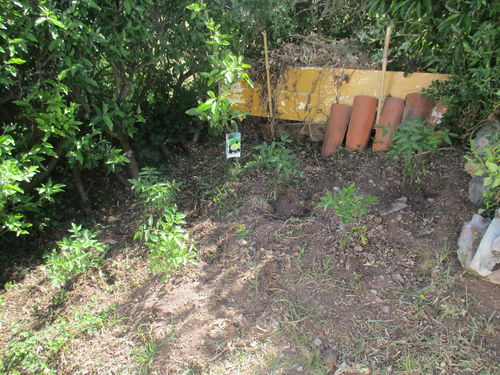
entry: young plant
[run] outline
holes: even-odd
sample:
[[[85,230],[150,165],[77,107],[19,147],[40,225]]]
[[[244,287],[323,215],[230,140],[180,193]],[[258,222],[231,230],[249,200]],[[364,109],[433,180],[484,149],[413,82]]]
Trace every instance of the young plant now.
[[[450,133],[448,129],[441,129],[434,125],[428,125],[419,119],[417,119],[401,122],[391,136],[392,146],[388,153],[402,169],[404,175],[412,181],[418,183],[421,181],[421,177],[428,172],[425,165],[425,161],[422,157],[426,153],[436,154],[442,144],[451,145],[451,137],[456,134]]]
[[[132,185],[132,189],[137,196],[144,201],[149,208],[160,211],[160,212],[165,208],[174,205],[177,193],[180,189],[180,183],[176,182],[175,180],[169,181],[164,178],[156,168],[147,167],[142,169],[137,179],[129,179]]]
[[[133,239],[144,239],[146,245],[150,251],[149,257],[151,262],[150,269],[153,272],[162,272],[161,281],[165,281],[180,266],[194,261],[196,257],[194,245],[191,242],[187,233],[183,227],[186,223],[184,220],[185,214],[177,211],[177,207],[175,206],[163,211],[162,217],[156,219],[152,216],[149,217],[148,223],[140,227]]]
[[[58,242],[60,250],[55,249],[47,256],[46,267],[49,272],[48,276],[52,281],[52,287],[54,288],[59,285],[62,285],[76,275],[87,270],[92,267],[98,267],[102,261],[108,248],[107,246],[96,239],[97,233],[91,231],[86,229],[82,229],[82,225],[75,225],[73,222],[72,227],[69,231],[71,235]]]
[[[363,197],[359,194],[354,183],[334,194],[328,192],[323,196],[317,206],[319,208],[323,208],[324,210],[333,209],[336,215],[340,218],[342,223],[347,224],[352,224],[351,229],[353,235],[359,239],[362,244],[366,244],[367,240],[366,233],[368,229],[366,225],[362,225],[361,222],[362,218],[369,212],[370,206],[378,202],[378,198],[374,196],[370,195]]]
[[[267,170],[273,172],[275,179],[279,180],[283,182],[293,177],[303,177],[304,175],[300,168],[300,161],[295,157],[290,149],[286,148],[286,145],[292,142],[287,136],[282,136],[279,141],[274,141],[270,144],[265,143],[255,147],[258,152],[252,156],[252,160],[246,164],[246,167],[255,167],[260,170]]]
[[[359,194],[355,186],[355,182],[335,193],[328,192],[322,197],[320,203],[318,203],[317,207],[326,210],[333,208],[337,217],[338,215],[343,223],[349,223],[358,222],[369,212],[370,206],[378,202],[378,198],[374,196],[370,195],[363,197]]]

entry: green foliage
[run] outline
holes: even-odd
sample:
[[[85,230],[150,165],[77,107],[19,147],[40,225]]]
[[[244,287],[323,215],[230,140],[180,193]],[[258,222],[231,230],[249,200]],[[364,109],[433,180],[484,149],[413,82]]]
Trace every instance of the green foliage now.
[[[189,238],[188,234],[184,228],[185,224],[185,213],[179,212],[175,203],[176,195],[180,188],[178,182],[165,180],[157,169],[151,168],[143,168],[138,179],[130,180],[133,189],[137,196],[145,202],[147,207],[153,211],[147,222],[140,227],[133,238],[145,240],[145,245],[149,248],[150,268],[152,272],[162,272],[161,281],[165,280],[178,268],[183,265],[194,261],[196,257],[195,248]]]
[[[325,211],[329,209],[334,209],[336,215],[340,218],[343,223],[351,223],[358,222],[370,211],[370,206],[378,202],[378,198],[374,196],[370,195],[363,197],[358,193],[354,183],[353,183],[334,194],[328,192],[323,196],[317,206]]]
[[[137,179],[129,179],[132,185],[132,189],[137,196],[146,203],[146,205],[150,208],[161,212],[163,209],[167,209],[174,205],[177,193],[180,189],[180,183],[176,182],[175,180],[169,181],[163,178],[158,170],[154,168],[147,167],[142,169]]]
[[[150,216],[148,222],[139,228],[133,239],[143,239],[150,251],[149,256],[151,263],[150,270],[154,272],[162,272],[161,280],[166,280],[175,270],[181,266],[194,261],[196,256],[194,251],[194,247],[190,240],[188,235],[183,227],[186,223],[184,220],[185,214],[177,211],[177,207],[174,206],[168,209],[164,209],[161,217],[155,220],[154,216]]]
[[[391,134],[391,148],[388,153],[401,167],[404,175],[414,182],[420,182],[423,174],[427,173],[425,166],[425,160],[421,156],[428,153],[436,154],[442,144],[451,145],[451,137],[456,136],[446,128],[441,128],[436,125],[428,125],[418,118],[414,120],[405,121],[398,125],[395,132]]]
[[[225,130],[232,131],[236,131],[238,128],[236,120],[241,120],[247,115],[231,108],[231,103],[226,92],[238,79],[242,79],[250,85],[254,86],[245,70],[251,67],[243,62],[243,56],[237,56],[227,48],[229,44],[230,35],[221,33],[221,25],[215,23],[208,13],[204,2],[190,4],[188,7],[193,13],[191,18],[195,19],[199,18],[210,32],[210,37],[206,44],[211,45],[211,52],[209,56],[211,71],[200,73],[207,81],[208,87],[216,87],[217,94],[212,90],[207,91],[208,99],[201,103],[195,108],[189,109],[186,113],[190,115],[199,117],[201,120],[208,121],[212,129],[219,133]]]
[[[62,285],[76,275],[87,270],[92,267],[96,267],[100,265],[107,250],[107,246],[101,243],[96,239],[97,233],[84,229],[79,225],[72,224],[72,228],[69,231],[71,235],[58,242],[60,250],[54,249],[47,258],[46,265],[49,272],[49,278],[52,279],[52,287],[54,287]]]
[[[364,246],[368,241],[366,234],[368,227],[365,225],[361,224],[361,220],[366,216],[370,209],[370,206],[375,204],[379,201],[377,197],[370,195],[364,197],[359,194],[355,186],[355,182],[335,193],[328,192],[322,197],[317,205],[318,208],[323,208],[324,211],[331,209],[335,210],[335,215],[339,217],[344,224],[351,224],[351,231],[354,236],[359,239]],[[352,237],[348,236],[348,240],[352,240]]]
[[[488,145],[478,150],[472,140],[470,153],[466,157],[471,166],[475,176],[485,176],[484,185],[485,189],[483,195],[486,214],[493,216],[495,211],[500,205],[500,133],[494,132],[491,136]]]
[[[5,347],[0,354],[0,372],[13,375],[24,374],[58,374],[56,366],[52,363],[60,351],[68,346],[71,340],[79,336],[95,332],[102,327],[108,322],[114,307],[94,312],[90,311],[90,307],[85,311],[80,312],[73,310],[68,313],[65,318],[59,318],[54,322],[37,331],[25,330],[18,329],[12,340],[6,343]]]
[[[252,156],[252,160],[246,164],[245,168],[255,167],[260,170],[267,170],[273,173],[276,179],[284,181],[292,177],[303,177],[304,175],[300,168],[300,161],[294,156],[292,152],[287,146],[293,142],[286,136],[282,136],[279,141],[274,141],[270,144],[266,143],[255,147],[257,153]]]
[[[391,68],[409,71],[427,70],[453,74],[446,83],[434,84],[429,93],[433,98],[442,100],[449,108],[443,120],[444,124],[465,137],[473,131],[478,121],[482,120],[498,106],[498,87],[499,65],[497,61],[499,55],[498,32],[498,20],[500,7],[487,0],[448,0],[442,1],[420,0],[386,1],[380,0],[370,0],[368,8],[369,23],[360,35],[360,40],[381,52],[385,27],[390,24],[394,26],[391,41]]]

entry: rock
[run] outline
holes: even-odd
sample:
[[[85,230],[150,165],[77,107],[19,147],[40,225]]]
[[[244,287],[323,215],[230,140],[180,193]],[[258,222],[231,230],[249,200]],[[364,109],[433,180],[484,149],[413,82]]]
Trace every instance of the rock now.
[[[471,270],[470,264],[476,252],[476,250],[481,240],[491,221],[482,217],[481,215],[475,214],[469,222],[464,223],[460,237],[458,241],[458,248],[457,252],[458,258],[463,268]]]
[[[482,276],[487,276],[493,272],[498,263],[500,265],[500,219],[498,218],[493,219],[485,233],[470,264],[470,267]]]
[[[314,345],[318,347],[323,343],[321,339],[318,336],[316,339],[315,337],[313,344],[314,342]]]
[[[488,121],[481,128],[476,135],[474,139],[475,149],[476,147],[476,152],[480,152],[486,147],[491,144],[492,140],[491,139],[492,135],[500,131],[500,123],[493,121]]]
[[[382,310],[385,314],[389,314],[390,312],[390,308],[388,306],[384,306],[382,309]]]
[[[355,245],[357,246],[354,246],[354,250],[357,252],[361,252],[363,251],[363,247],[359,245]]]
[[[237,242],[239,246],[243,247],[248,245],[248,241],[247,241],[244,239],[239,239],[241,240],[237,240],[239,241]]]
[[[378,225],[379,224],[381,224],[383,220],[382,217],[378,216],[376,216],[373,220],[374,223]]]
[[[474,176],[469,183],[468,192],[469,197],[469,201],[473,204],[478,207],[482,206],[483,202],[484,202],[483,198],[483,194],[485,189],[484,182],[486,176]]]
[[[381,212],[381,216],[385,216],[399,211],[408,207],[407,201],[407,197],[403,196],[394,201],[391,205],[391,207]]]
[[[304,367],[302,366],[298,366],[296,369],[297,372],[302,372],[304,369]]]
[[[489,274],[487,277],[491,282],[495,284],[499,284],[500,286],[500,269]]]

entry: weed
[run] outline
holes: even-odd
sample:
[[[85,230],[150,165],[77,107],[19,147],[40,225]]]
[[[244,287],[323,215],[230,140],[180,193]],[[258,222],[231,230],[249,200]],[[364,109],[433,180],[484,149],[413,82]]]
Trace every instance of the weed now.
[[[428,125],[423,121],[419,119],[415,119],[401,122],[391,136],[392,146],[387,154],[400,166],[405,177],[409,179],[413,182],[419,183],[423,175],[428,173],[422,155],[429,153],[435,154],[439,151],[439,147],[443,144],[451,145],[451,137],[456,136],[447,129],[441,129],[435,125]],[[389,131],[389,126],[383,128],[385,132]]]
[[[426,273],[431,273],[443,264],[443,263],[448,257],[451,253],[453,249],[448,246],[444,246],[443,248],[437,251],[434,251],[430,249],[427,249],[421,252],[423,259],[420,266],[421,270]]]
[[[239,238],[246,240],[248,240],[249,236],[249,231],[244,224],[239,224],[235,231],[234,230],[234,235]]]
[[[302,260],[308,247],[306,246],[300,246],[297,251],[297,255],[294,257],[292,259],[295,265],[298,266],[300,261]]]
[[[186,223],[184,219],[186,215],[184,213],[178,212],[176,207],[169,209],[165,209],[161,218],[156,219],[152,216],[149,217],[148,223],[140,227],[133,239],[144,239],[146,245],[150,251],[149,257],[151,261],[150,270],[162,272],[161,280],[163,281],[167,279],[175,269],[187,263],[194,262],[196,255],[194,246],[191,242],[187,233],[183,227]]]
[[[143,344],[137,349],[133,352],[136,361],[141,364],[140,370],[140,374],[149,374],[149,369],[150,365],[158,353],[159,351],[156,343],[154,337],[151,326],[146,324],[141,324],[137,329],[140,337]]]
[[[54,250],[47,256],[46,267],[49,272],[48,276],[52,281],[53,288],[66,282],[74,276],[92,267],[96,267],[100,265],[108,248],[105,244],[101,243],[96,239],[97,234],[72,223],[72,228],[68,231],[73,234],[56,243],[60,246],[60,251]]]
[[[8,291],[14,287],[15,285],[16,284],[12,281],[8,281],[8,282],[4,284],[4,288],[7,292]]]
[[[413,355],[407,354],[398,359],[397,364],[398,367],[407,374],[421,374],[423,370],[425,370],[426,366],[424,366],[420,363],[419,358]]]

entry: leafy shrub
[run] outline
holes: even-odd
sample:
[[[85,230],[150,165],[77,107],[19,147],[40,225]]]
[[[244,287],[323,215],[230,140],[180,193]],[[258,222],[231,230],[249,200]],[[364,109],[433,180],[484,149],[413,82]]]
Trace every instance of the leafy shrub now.
[[[359,194],[355,186],[355,182],[335,193],[328,192],[322,197],[317,205],[318,208],[323,208],[323,210],[334,209],[335,215],[340,218],[342,223],[347,224],[352,224],[351,230],[355,237],[359,239],[362,244],[366,244],[368,241],[366,234],[368,227],[361,224],[361,219],[366,216],[370,209],[370,206],[378,202],[378,198],[371,195],[364,197]],[[347,238],[351,240],[352,236]]]
[[[180,266],[194,261],[196,255],[194,251],[194,246],[189,239],[188,235],[183,227],[186,223],[184,219],[186,215],[184,213],[178,212],[175,206],[163,211],[162,217],[156,219],[152,216],[149,217],[148,223],[141,226],[134,236],[134,239],[144,239],[146,245],[150,251],[149,257],[151,262],[150,271],[159,271],[163,273],[161,279],[162,281],[169,277],[172,272]]]
[[[82,225],[75,225],[73,222],[72,227],[69,231],[71,235],[58,242],[60,250],[53,249],[47,258],[46,265],[49,272],[49,278],[52,279],[52,288],[63,284],[79,273],[83,272],[92,267],[95,267],[100,265],[107,250],[107,245],[100,243],[96,238],[98,234],[86,229],[82,229]]]
[[[451,144],[451,137],[456,135],[447,130],[434,125],[426,125],[421,119],[413,119],[415,120],[405,121],[398,125],[395,132],[392,133],[391,138],[392,146],[388,153],[401,167],[404,175],[414,182],[420,182],[421,176],[427,172],[425,165],[425,161],[421,156],[428,153],[434,154],[438,152],[440,147],[443,143],[449,145]]]
[[[255,167],[260,170],[264,169],[273,172],[276,178],[280,180],[284,180],[293,177],[303,177],[304,175],[300,168],[300,162],[286,146],[292,142],[287,136],[282,136],[279,141],[274,141],[270,144],[266,143],[255,147],[258,152],[252,156],[252,160],[246,164],[246,167]]]
[[[153,210],[154,214],[149,217],[148,221],[139,228],[134,237],[145,241],[145,245],[149,248],[150,270],[154,272],[162,272],[161,281],[166,280],[174,270],[185,264],[194,261],[196,255],[194,246],[189,239],[188,234],[184,228],[186,214],[179,212],[175,203],[176,195],[180,188],[180,184],[174,181],[166,181],[156,168],[143,168],[139,175],[139,179],[131,179],[132,188],[137,196],[145,202],[149,209]]]
[[[325,211],[329,209],[334,209],[336,215],[339,216],[343,223],[349,223],[358,222],[369,212],[370,206],[378,202],[378,198],[374,196],[370,195],[363,197],[359,194],[355,186],[355,182],[335,193],[328,192],[323,196],[317,206]]]
[[[148,207],[155,209],[161,212],[164,208],[169,208],[175,203],[176,195],[180,188],[180,184],[174,180],[170,181],[164,179],[160,172],[155,168],[146,167],[142,169],[137,179],[129,179],[132,185],[132,189],[137,196],[145,202]]]
[[[484,185],[485,189],[483,193],[484,203],[484,211],[489,215],[493,215],[495,210],[499,207],[500,203],[500,133],[494,132],[491,137],[489,145],[477,150],[473,140],[471,143],[471,152],[465,157],[471,165],[473,170],[473,174],[477,176],[485,176]]]

